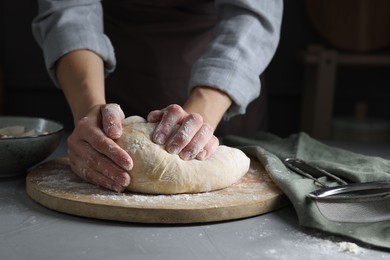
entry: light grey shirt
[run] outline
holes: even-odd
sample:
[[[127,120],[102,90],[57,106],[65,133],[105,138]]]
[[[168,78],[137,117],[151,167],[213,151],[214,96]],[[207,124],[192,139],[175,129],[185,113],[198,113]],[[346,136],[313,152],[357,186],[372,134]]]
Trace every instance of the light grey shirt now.
[[[234,103],[226,114],[225,120],[237,114],[244,114],[248,104],[260,95],[260,81],[259,77],[268,65],[274,54],[278,43],[283,9],[283,0],[215,0],[216,7],[218,14],[218,21],[214,29],[212,38],[206,50],[195,63],[192,68],[189,84],[189,91],[196,86],[202,85],[216,88],[226,93],[233,99]],[[57,85],[54,69],[56,61],[65,54],[71,51],[79,49],[88,49],[98,54],[105,61],[105,70],[106,76],[115,69],[116,63],[114,49],[103,29],[103,13],[100,0],[38,0],[39,6],[39,13],[33,21],[32,28],[35,38],[43,51],[46,66],[52,79]]]

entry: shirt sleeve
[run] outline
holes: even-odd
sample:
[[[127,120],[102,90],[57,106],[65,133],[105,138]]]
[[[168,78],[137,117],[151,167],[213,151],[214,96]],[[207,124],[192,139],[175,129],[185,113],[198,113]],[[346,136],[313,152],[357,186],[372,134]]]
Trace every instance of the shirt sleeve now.
[[[235,115],[240,114],[244,114],[248,104],[259,96],[260,92],[260,76],[267,66],[275,53],[279,40],[283,8],[283,0],[216,0],[216,5],[218,13],[218,21],[214,29],[213,36],[206,50],[203,54],[195,63],[192,68],[189,86],[190,90],[197,86],[208,86],[216,88],[228,94],[233,99],[233,104],[229,109],[225,115],[226,120]]]
[[[103,13],[100,0],[38,0],[38,14],[32,22],[32,31],[35,38],[43,52],[46,67],[53,81],[59,86],[55,73],[55,64],[58,59],[65,54],[74,50],[85,49],[92,51],[99,55],[104,61],[106,75],[114,70],[116,63],[113,47],[108,37],[104,34],[103,25]]]

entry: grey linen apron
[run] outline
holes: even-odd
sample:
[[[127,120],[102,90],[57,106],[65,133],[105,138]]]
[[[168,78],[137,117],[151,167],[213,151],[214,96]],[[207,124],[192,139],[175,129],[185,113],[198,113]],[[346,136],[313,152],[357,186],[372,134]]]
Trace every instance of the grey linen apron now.
[[[104,0],[103,5],[104,11],[105,31],[111,40],[114,47],[117,61],[117,68],[106,80],[106,92],[107,102],[114,102],[120,104],[126,115],[139,115],[145,118],[150,111],[163,108],[171,104],[183,105],[188,97],[188,83],[192,64],[202,53],[208,42],[217,19],[217,14],[213,0],[157,0],[153,1],[141,0]],[[238,116],[226,122],[222,122],[216,131],[217,135],[234,134],[241,134],[256,131],[262,126],[264,130],[265,98],[263,97],[253,102],[249,107],[245,116]]]

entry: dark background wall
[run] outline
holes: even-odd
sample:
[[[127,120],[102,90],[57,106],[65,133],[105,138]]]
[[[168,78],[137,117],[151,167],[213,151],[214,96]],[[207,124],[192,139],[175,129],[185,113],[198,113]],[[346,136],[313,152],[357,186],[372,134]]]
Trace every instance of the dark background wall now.
[[[70,127],[72,120],[69,110],[60,90],[54,87],[47,74],[44,65],[42,54],[31,33],[31,22],[37,11],[37,5],[36,1],[27,0],[19,1],[6,0],[0,2],[1,17],[0,38],[1,45],[0,54],[0,64],[2,64],[5,84],[5,109],[2,114],[9,115],[36,116],[49,118],[61,121]]]
[[[5,105],[0,113],[7,115],[20,115],[46,117],[61,121],[70,129],[73,125],[70,111],[60,90],[54,87],[45,70],[41,51],[35,42],[31,33],[31,22],[37,11],[36,1],[26,0],[15,1],[9,0],[0,1],[0,64],[3,70],[5,86]],[[311,44],[321,44],[327,47],[332,47],[326,40],[319,35],[310,23],[306,12],[304,0],[297,0],[293,1],[285,1],[285,6],[280,45],[274,58],[264,74],[264,84],[267,89],[269,101],[269,132],[284,136],[300,131],[300,113],[302,96],[304,68],[302,57],[304,50]],[[337,85],[334,108],[334,115],[353,115],[355,102],[363,100],[368,103],[369,111],[369,116],[390,119],[390,87],[390,75],[388,67],[368,67],[361,66],[353,68],[345,67],[338,71]],[[374,52],[380,53],[387,52],[386,47]]]

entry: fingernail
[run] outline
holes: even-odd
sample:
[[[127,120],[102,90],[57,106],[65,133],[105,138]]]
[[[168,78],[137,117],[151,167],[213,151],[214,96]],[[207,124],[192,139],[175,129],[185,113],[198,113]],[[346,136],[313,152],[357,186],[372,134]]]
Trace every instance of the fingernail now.
[[[132,169],[132,164],[129,162],[127,162],[123,164],[122,167],[124,170],[129,171]]]
[[[118,125],[117,125],[112,121],[105,126],[105,133],[108,134],[109,137],[114,139],[118,139],[121,135],[120,129]]]
[[[132,165],[130,164],[128,164],[124,166],[124,170],[129,171],[133,170],[132,169]]]
[[[121,165],[122,168],[127,171],[130,171],[132,168],[133,167],[132,160],[127,158],[123,158]]]
[[[166,136],[163,134],[157,134],[154,139],[156,143],[161,145],[165,143],[166,141]]]
[[[118,183],[119,186],[122,186],[127,187],[130,183],[130,175],[129,177],[128,173],[124,172],[123,175],[116,176],[112,179],[117,183]]]
[[[124,191],[125,189],[125,187],[118,185],[114,184],[110,186],[110,189],[116,192],[120,193]]]
[[[169,146],[167,150],[169,153],[177,155],[179,153],[179,149],[180,149],[178,145],[177,144],[173,144]]]
[[[189,151],[185,151],[180,153],[180,157],[184,160],[190,160],[194,158],[194,154]]]
[[[196,159],[200,160],[204,160],[207,154],[207,151],[205,150],[200,151],[197,155],[196,158]]]

